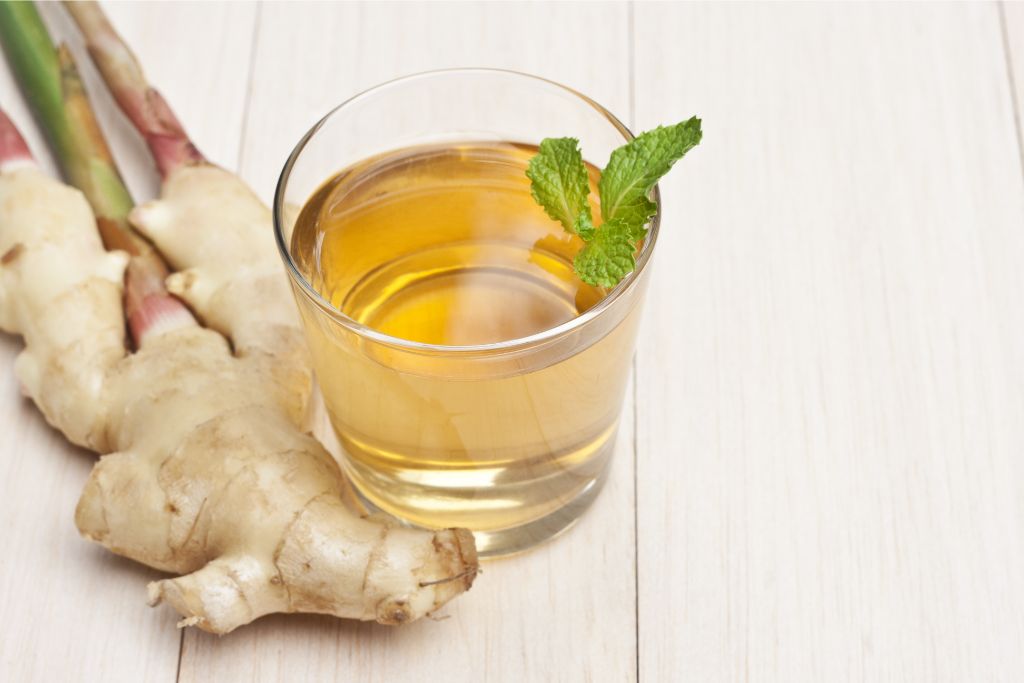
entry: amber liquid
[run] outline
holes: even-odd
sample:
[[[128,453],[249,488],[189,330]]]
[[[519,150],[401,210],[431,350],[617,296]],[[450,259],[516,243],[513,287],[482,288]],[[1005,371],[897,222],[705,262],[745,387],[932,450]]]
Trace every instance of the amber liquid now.
[[[477,533],[484,554],[512,552],[559,531],[578,516],[597,492],[612,449],[632,350],[636,314],[593,336],[578,330],[544,343],[517,345],[517,349],[438,349],[496,344],[530,337],[570,321],[602,300],[606,292],[583,283],[574,275],[572,260],[582,244],[549,218],[533,200],[524,169],[535,148],[505,143],[469,143],[405,149],[370,159],[329,179],[303,207],[292,233],[292,253],[304,274],[324,299],[353,320],[390,337],[431,345],[412,350],[352,333],[306,308],[303,312],[327,409],[345,452],[344,465],[362,494],[374,505],[408,522],[427,527],[467,526]]]

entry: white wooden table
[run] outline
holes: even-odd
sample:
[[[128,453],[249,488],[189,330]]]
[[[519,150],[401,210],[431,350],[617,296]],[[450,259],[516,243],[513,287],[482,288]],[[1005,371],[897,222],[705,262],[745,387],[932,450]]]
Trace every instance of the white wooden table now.
[[[21,342],[0,337],[0,681],[782,681],[1024,681],[1024,167],[1019,124],[1024,88],[1024,6],[991,4],[881,5],[458,4],[112,4],[107,9],[209,158],[239,170],[266,200],[290,146],[315,119],[359,89],[407,72],[462,65],[501,66],[545,75],[587,92],[640,130],[697,113],[704,118],[705,140],[664,184],[666,216],[621,442],[610,486],[574,532],[525,556],[489,564],[471,592],[445,609],[447,619],[396,629],[307,616],[272,617],[223,638],[174,629],[174,614],[145,607],[144,583],[156,575],[78,538],[72,511],[94,456],[66,446],[19,394],[10,367]],[[157,183],[142,147],[84,65],[116,152],[138,200],[153,196]],[[35,152],[44,150],[5,68],[0,71],[0,102],[28,132]],[[82,47],[59,7],[45,7],[54,34]]]

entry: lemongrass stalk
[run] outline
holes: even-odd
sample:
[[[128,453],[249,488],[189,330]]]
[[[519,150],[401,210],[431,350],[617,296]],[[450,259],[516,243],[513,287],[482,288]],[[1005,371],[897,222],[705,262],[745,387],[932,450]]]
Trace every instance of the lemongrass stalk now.
[[[107,248],[123,250],[134,256],[148,255],[155,250],[128,226],[127,216],[135,205],[120,175],[95,117],[73,58],[66,45],[62,44],[57,51],[63,120],[58,123],[67,126],[68,154],[57,155],[65,177],[85,194],[93,209]]]
[[[133,201],[117,169],[96,119],[70,51],[64,46],[55,51],[46,28],[33,4],[4,2],[0,6],[0,38],[13,72],[51,146],[65,179],[83,192],[93,209],[100,234],[107,249],[122,249],[132,256],[126,273],[125,307],[132,336],[136,343],[158,322],[164,330],[171,320],[184,325],[192,321],[191,315],[183,305],[167,293],[164,282],[168,274],[167,266],[151,244],[134,231],[127,220]]]
[[[70,53],[64,48],[56,51],[34,5],[30,2],[0,3],[0,39],[12,71],[52,150],[65,179],[84,193],[102,223],[101,230],[109,248],[123,249],[135,256],[152,251],[152,247],[128,229],[127,216],[134,204],[118,173],[92,112]]]
[[[190,139],[164,98],[147,81],[135,56],[113,27],[97,3],[89,1],[64,3],[86,40],[89,51],[103,78],[122,110],[145,140],[150,149],[162,177],[166,178],[169,173],[180,166],[204,163],[205,159]]]
[[[58,60],[49,35],[33,3],[29,2],[1,2],[0,7],[0,40],[8,62],[50,146],[58,160],[69,158],[72,154],[69,129],[63,110],[63,99],[61,93]]]

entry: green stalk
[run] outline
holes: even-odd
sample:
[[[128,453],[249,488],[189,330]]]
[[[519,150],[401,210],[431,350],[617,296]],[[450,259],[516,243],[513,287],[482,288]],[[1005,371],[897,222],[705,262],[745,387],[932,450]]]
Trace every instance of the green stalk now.
[[[1,2],[0,7],[0,39],[9,63],[56,156],[61,159],[68,158],[71,153],[69,132],[64,115],[59,76],[59,65],[49,35],[32,2]],[[32,84],[26,88],[26,81]]]
[[[95,117],[73,58],[63,43],[57,50],[64,122],[67,127],[66,135],[70,143],[68,154],[59,159],[64,176],[85,194],[95,213],[107,249],[121,249],[136,257],[155,255],[155,249],[129,226],[128,217],[134,203],[120,175]]]
[[[30,2],[0,2],[0,41],[16,79],[49,143],[66,180],[82,191],[96,215],[98,228],[106,248],[126,251],[132,256],[126,276],[125,300],[128,319],[135,341],[139,342],[152,317],[147,310],[159,304],[160,309],[184,319],[188,311],[165,291],[164,281],[168,273],[167,266],[151,244],[134,231],[127,219],[134,203],[118,171],[89,102],[80,76],[69,50],[63,45],[56,51],[36,7]]]
[[[30,2],[0,2],[0,40],[11,69],[29,105],[53,152],[62,174],[68,182],[83,191],[98,217],[127,230],[127,216],[133,206],[132,200],[115,166],[97,125],[72,59],[66,49],[57,52],[34,4]],[[131,243],[134,247],[127,250],[134,254],[145,253],[147,245],[136,235],[136,240],[112,234],[117,244],[107,248],[124,248]]]

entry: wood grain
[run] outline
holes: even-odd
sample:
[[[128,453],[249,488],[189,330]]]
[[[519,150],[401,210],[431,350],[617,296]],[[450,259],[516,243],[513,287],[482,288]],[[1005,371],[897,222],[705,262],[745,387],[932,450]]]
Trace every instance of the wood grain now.
[[[221,640],[193,631],[185,634],[180,681],[344,680],[359,676],[388,681],[449,680],[632,680],[635,676],[635,626],[632,407],[629,403],[610,482],[589,514],[567,535],[527,555],[488,563],[471,592],[444,609],[446,620],[394,629],[314,617],[274,617]],[[534,4],[369,4],[351,5],[267,5],[262,10],[242,172],[268,198],[284,158],[304,131],[336,104],[364,88],[401,75],[434,68],[473,65],[503,67],[541,73],[584,90],[620,113],[628,110],[627,7],[617,4],[578,6]],[[568,24],[602,49],[589,54],[559,37],[558,31]]]
[[[5,623],[0,640],[0,681],[80,680],[111,681],[175,681],[181,640],[172,614],[147,608],[145,586],[158,573],[114,556],[79,537],[73,522],[74,508],[95,456],[69,446],[19,393],[13,374],[13,362],[21,341],[0,336],[0,526],[3,530],[4,552],[0,559],[0,610]],[[109,4],[106,11],[135,48],[153,79],[161,84],[199,142],[212,157],[225,155],[232,164],[237,157],[255,7],[242,5],[152,4]],[[41,6],[55,40],[66,40],[72,47],[127,181],[140,200],[155,193],[156,177],[142,144],[116,110],[83,51],[77,33],[58,5]],[[51,171],[55,170],[6,66],[0,69],[0,101],[26,135],[33,150]]]
[[[636,5],[636,96],[639,128],[699,113],[705,118],[705,141],[665,184],[666,216],[638,374],[638,523],[640,677],[644,680],[745,681],[1012,681],[1024,676],[1024,481],[1020,456],[1024,438],[1024,312],[1019,305],[1024,242],[1021,179],[997,10],[994,5],[640,5]]]

